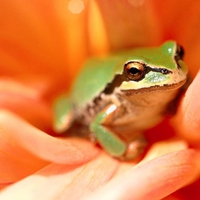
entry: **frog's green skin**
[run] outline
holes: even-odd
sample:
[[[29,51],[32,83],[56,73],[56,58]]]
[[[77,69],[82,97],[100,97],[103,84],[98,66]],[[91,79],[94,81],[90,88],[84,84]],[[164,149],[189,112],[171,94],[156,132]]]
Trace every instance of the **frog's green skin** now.
[[[94,135],[98,143],[112,156],[120,158],[132,158],[138,155],[139,151],[144,145],[141,133],[159,123],[164,114],[168,112],[168,108],[178,94],[180,88],[186,82],[187,76],[187,68],[182,60],[183,54],[182,48],[173,41],[168,41],[159,47],[147,48],[140,48],[126,51],[103,58],[91,59],[86,64],[75,81],[70,94],[66,97],[62,97],[56,102],[55,111],[55,130],[59,132],[65,131],[76,121],[87,126]]]

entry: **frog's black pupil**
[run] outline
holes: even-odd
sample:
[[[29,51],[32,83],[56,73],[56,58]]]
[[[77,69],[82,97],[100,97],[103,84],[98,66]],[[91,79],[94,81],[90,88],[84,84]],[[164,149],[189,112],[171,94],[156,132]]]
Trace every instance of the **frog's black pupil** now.
[[[129,73],[131,73],[133,75],[138,74],[140,71],[136,68],[133,67],[129,69]]]
[[[165,69],[162,69],[161,72],[163,74],[169,74],[169,70]]]

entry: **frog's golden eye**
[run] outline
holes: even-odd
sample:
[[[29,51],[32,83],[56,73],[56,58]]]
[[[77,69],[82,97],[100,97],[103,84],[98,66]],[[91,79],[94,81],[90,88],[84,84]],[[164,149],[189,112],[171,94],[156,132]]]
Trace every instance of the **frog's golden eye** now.
[[[143,77],[144,79],[145,71],[145,65],[139,62],[129,62],[125,64],[124,69],[125,74],[128,79],[134,81],[138,81],[142,79]]]

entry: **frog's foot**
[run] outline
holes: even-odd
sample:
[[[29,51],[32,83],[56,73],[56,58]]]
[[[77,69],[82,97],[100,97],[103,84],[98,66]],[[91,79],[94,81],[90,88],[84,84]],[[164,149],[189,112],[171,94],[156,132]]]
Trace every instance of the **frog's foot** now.
[[[146,141],[143,137],[143,136],[135,138],[131,142],[127,142],[122,139],[114,130],[105,125],[104,126],[105,122],[112,121],[114,115],[115,107],[113,104],[109,106],[104,110],[100,112],[99,112],[90,125],[90,131],[94,134],[92,138],[95,138],[100,145],[104,150],[112,156],[122,160],[131,159],[132,159],[138,156],[143,150],[146,145]]]
[[[141,154],[142,154],[144,150],[147,145],[147,142],[145,138],[140,138],[136,139],[128,143],[127,146],[126,152],[123,156],[122,159],[126,159],[125,160],[129,159],[133,159],[137,157]]]
[[[116,134],[108,127],[102,124],[106,121],[112,121],[113,115],[113,113],[115,109],[115,105],[111,104],[113,105],[106,107],[108,108],[103,111],[98,113],[96,117],[95,117],[93,121],[90,125],[90,130],[94,135],[101,147],[108,153],[112,156],[115,157],[119,158],[124,155],[124,154],[126,151],[126,146],[127,146],[125,142],[119,138],[120,137]]]

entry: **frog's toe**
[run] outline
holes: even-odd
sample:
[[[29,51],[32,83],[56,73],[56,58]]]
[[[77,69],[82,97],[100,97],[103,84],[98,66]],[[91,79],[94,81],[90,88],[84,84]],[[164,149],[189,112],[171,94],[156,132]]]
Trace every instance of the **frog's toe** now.
[[[141,154],[142,154],[144,150],[147,145],[147,142],[145,138],[139,138],[141,139],[134,140],[128,143],[125,155],[123,156],[125,160],[126,159],[132,159],[137,157]]]

